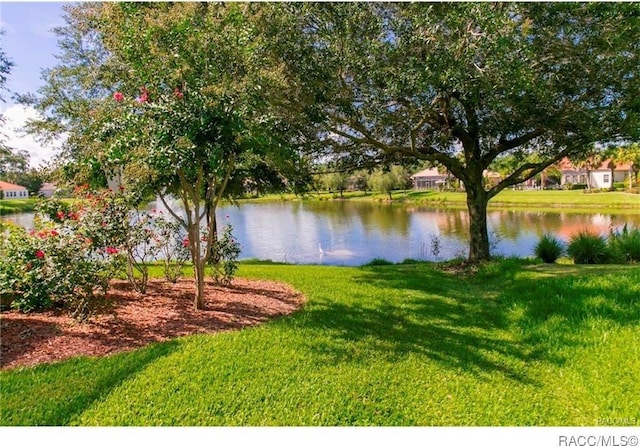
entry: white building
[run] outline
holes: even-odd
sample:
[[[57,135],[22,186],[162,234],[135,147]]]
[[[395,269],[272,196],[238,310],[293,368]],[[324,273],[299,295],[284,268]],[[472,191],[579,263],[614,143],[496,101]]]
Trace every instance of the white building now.
[[[560,169],[562,173],[561,185],[569,185],[578,183],[587,185],[592,188],[599,189],[607,189],[611,188],[613,183],[628,181],[629,176],[633,173],[633,165],[630,163],[621,163],[615,164],[609,159],[605,160],[599,165],[588,169],[584,166],[578,167],[565,158],[560,163]]]
[[[446,182],[448,178],[448,175],[440,173],[437,168],[430,168],[419,172],[415,174],[410,177],[414,185],[414,189],[418,190],[423,189],[438,189],[442,187]]]
[[[2,181],[0,181],[0,199],[24,199],[29,197],[28,191],[25,187],[18,185]]]

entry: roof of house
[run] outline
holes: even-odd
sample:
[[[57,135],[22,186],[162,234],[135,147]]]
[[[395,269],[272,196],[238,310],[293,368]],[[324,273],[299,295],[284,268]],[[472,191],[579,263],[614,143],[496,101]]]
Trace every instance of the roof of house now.
[[[27,190],[25,187],[18,185],[2,181],[0,181],[0,190]]]
[[[584,170],[584,167],[578,167],[567,158],[566,157],[559,161],[558,165],[561,170]],[[607,159],[602,161],[598,167],[589,169],[592,171],[606,170],[609,171],[611,170],[610,164],[612,161],[611,159]],[[632,169],[634,163],[623,163],[617,162],[615,166],[614,170],[621,171],[628,171]]]
[[[424,170],[423,170],[411,176],[411,178],[424,177],[437,177],[441,178],[446,177],[446,174],[439,173],[437,168],[429,168]]]

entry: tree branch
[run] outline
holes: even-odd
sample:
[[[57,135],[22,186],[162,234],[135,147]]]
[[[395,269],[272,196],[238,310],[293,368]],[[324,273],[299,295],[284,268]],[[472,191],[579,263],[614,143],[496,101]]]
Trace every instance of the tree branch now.
[[[506,188],[523,182],[531,178],[541,172],[546,168],[572,153],[576,149],[573,147],[568,147],[557,154],[553,157],[545,161],[538,163],[526,163],[522,165],[506,178],[504,179],[488,191],[488,197],[490,199]],[[520,177],[526,170],[530,171],[526,174]]]
[[[174,211],[171,208],[166,201],[163,194],[161,193],[158,194],[161,200],[165,207],[169,212],[183,227],[187,228],[187,224],[182,217],[181,217]]]

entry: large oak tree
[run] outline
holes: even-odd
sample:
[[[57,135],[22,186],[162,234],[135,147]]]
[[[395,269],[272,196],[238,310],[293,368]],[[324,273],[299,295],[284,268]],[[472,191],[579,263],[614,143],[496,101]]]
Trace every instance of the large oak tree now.
[[[316,135],[327,150],[327,156],[355,165],[387,158],[416,158],[445,166],[465,186],[470,222],[470,262],[490,259],[486,217],[487,203],[502,190],[529,179],[565,156],[571,156],[596,143],[638,137],[639,118],[640,17],[638,4],[550,3],[326,3],[274,5],[271,22],[274,45],[287,63],[288,73],[298,81],[293,84],[300,100],[293,112],[309,116],[309,134]],[[504,156],[517,160],[513,169],[497,184],[484,185],[483,173]]]

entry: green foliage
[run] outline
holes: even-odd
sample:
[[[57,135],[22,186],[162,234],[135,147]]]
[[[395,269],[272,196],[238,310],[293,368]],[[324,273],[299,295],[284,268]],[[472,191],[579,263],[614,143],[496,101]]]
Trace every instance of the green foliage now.
[[[345,173],[336,172],[332,173],[327,173],[322,176],[322,181],[325,188],[330,191],[339,191],[341,199],[343,196],[343,191],[348,187],[349,183],[349,175]]]
[[[0,260],[0,292],[10,293],[16,296],[12,305],[22,311],[39,311],[55,305],[66,306],[77,319],[84,320],[105,303],[104,298],[109,286],[109,279],[123,268],[134,289],[141,293],[146,291],[149,263],[161,252],[165,253],[164,263],[166,279],[175,282],[188,256],[188,248],[183,245],[184,235],[177,224],[172,224],[156,213],[131,212],[131,197],[124,194],[105,191],[99,193],[80,187],[73,202],[55,199],[41,200],[36,209],[36,231],[27,233],[20,229],[11,229],[0,241],[4,256]]]
[[[634,419],[640,411],[636,390],[640,372],[636,366],[639,310],[640,274],[636,266],[533,265],[513,260],[488,264],[486,271],[462,275],[453,263],[446,269],[426,263],[358,268],[278,265],[241,265],[240,276],[288,282],[307,297],[306,305],[296,314],[241,331],[191,336],[104,358],[77,358],[49,365],[0,372],[2,395],[1,425],[270,426],[531,426],[594,425],[610,418]]]
[[[569,190],[583,190],[587,189],[587,184],[585,183],[574,183],[569,186]]]
[[[0,259],[0,292],[14,295],[12,306],[24,312],[39,311],[55,306],[64,306],[76,319],[85,320],[97,309],[103,306],[109,280],[121,265],[116,258],[91,243],[89,236],[77,230],[83,226],[74,219],[62,219],[56,224],[39,224],[40,229],[28,233],[23,229],[12,229],[2,240],[1,248],[3,255]]]
[[[156,214],[153,223],[155,233],[154,238],[159,245],[159,252],[162,263],[164,276],[167,281],[172,283],[176,283],[178,278],[182,277],[183,273],[183,267],[190,258],[189,242],[180,224],[173,219],[165,218],[162,211],[158,212],[152,209],[152,214]]]
[[[503,189],[532,178],[563,157],[582,152],[588,143],[617,140],[622,132],[635,141],[639,127],[635,111],[638,94],[638,58],[635,43],[640,39],[637,6],[626,4],[615,5],[535,3],[375,3],[358,2],[337,4],[308,3],[274,7],[272,38],[292,74],[297,76],[291,94],[298,94],[309,122],[309,138],[320,136],[322,146],[344,165],[369,166],[388,160],[418,159],[442,165],[461,181],[471,197],[470,260],[483,261],[490,258],[485,209],[487,202]],[[511,158],[502,181],[483,185],[483,171],[502,156]],[[602,99],[615,96],[620,102]]]
[[[567,254],[573,259],[576,264],[602,264],[611,260],[612,254],[608,245],[605,237],[591,233],[587,231],[581,231],[570,239],[567,248]]]
[[[367,184],[371,190],[388,195],[389,199],[392,200],[391,191],[397,189],[405,189],[408,184],[408,179],[409,175],[406,170],[402,166],[394,165],[387,170],[380,168],[370,174]]]
[[[636,228],[629,228],[626,224],[620,231],[612,232],[609,237],[609,245],[615,257],[623,262],[632,263],[640,262],[640,229]]]
[[[219,234],[217,239],[213,245],[214,254],[212,258],[212,262],[211,271],[214,282],[221,285],[230,285],[235,274],[238,268],[238,258],[241,252],[241,247],[233,235],[233,228],[231,224],[227,223]]]
[[[554,263],[562,254],[564,250],[563,246],[560,241],[551,235],[545,234],[539,241],[534,250],[536,256],[543,260],[543,262],[548,263]]]

